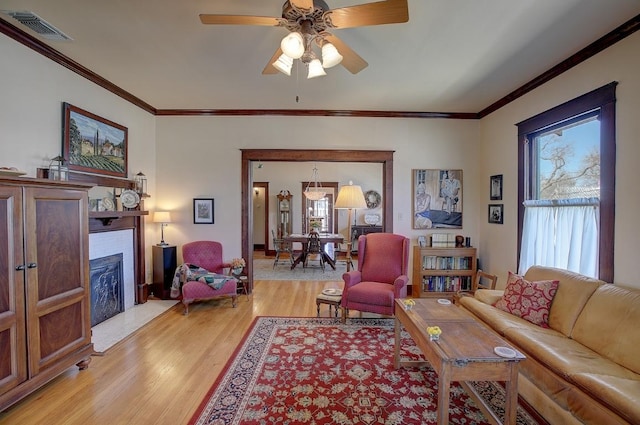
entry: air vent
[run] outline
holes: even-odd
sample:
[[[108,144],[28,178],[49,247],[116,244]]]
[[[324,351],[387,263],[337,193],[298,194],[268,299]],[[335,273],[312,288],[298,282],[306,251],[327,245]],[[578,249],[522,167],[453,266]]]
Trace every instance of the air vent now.
[[[4,13],[12,17],[24,25],[44,38],[50,40],[56,40],[60,41],[65,40],[72,40],[72,39],[34,13],[27,11],[1,11]]]

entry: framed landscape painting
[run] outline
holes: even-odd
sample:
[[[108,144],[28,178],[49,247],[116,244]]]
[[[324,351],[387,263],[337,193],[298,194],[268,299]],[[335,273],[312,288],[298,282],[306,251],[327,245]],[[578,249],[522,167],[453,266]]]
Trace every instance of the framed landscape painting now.
[[[63,156],[70,170],[120,177],[127,177],[127,166],[128,128],[76,107],[68,103],[64,103],[63,122]]]

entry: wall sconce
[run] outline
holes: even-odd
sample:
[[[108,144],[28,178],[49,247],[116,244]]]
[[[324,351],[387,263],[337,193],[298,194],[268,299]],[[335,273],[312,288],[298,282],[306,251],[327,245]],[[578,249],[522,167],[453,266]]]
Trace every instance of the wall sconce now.
[[[59,155],[51,159],[49,166],[49,179],[53,180],[62,181],[68,181],[68,168],[65,164],[65,158]]]
[[[164,229],[171,221],[170,212],[164,211],[155,211],[153,218],[153,222],[157,223],[161,223],[161,242],[157,246],[166,246],[169,244],[164,241]]]

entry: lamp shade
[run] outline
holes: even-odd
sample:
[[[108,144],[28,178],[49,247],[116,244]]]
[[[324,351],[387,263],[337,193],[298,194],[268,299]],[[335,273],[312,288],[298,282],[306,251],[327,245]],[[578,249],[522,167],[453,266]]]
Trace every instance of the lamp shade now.
[[[343,60],[343,56],[341,55],[333,44],[327,42],[327,43],[323,44],[322,49],[322,64],[323,68],[330,68],[339,64]]]
[[[284,53],[288,56],[293,59],[299,59],[304,54],[305,50],[304,40],[302,36],[299,32],[291,32],[281,40],[281,48]]]
[[[334,205],[334,208],[339,209],[362,209],[367,207],[363,192],[359,185],[345,185],[341,187],[338,196]]]
[[[170,223],[171,219],[170,212],[166,211],[155,211],[153,217],[153,222],[158,223]]]
[[[325,76],[326,74],[319,59],[318,60],[317,58],[312,60],[309,64],[308,75],[307,79],[315,78],[321,76]]]

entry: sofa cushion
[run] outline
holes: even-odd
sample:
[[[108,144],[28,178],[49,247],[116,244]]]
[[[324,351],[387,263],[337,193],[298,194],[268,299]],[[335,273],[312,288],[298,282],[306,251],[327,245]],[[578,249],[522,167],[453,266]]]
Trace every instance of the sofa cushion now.
[[[464,308],[469,311],[480,320],[484,322],[500,335],[504,335],[506,330],[513,327],[528,327],[534,325],[524,319],[513,315],[507,312],[497,309],[492,305],[482,301],[477,298],[479,290],[474,297],[461,297],[458,303]]]
[[[571,337],[605,357],[635,372],[640,374],[640,356],[637,351],[640,346],[640,333],[637,328],[640,324],[640,291],[611,284],[607,284],[599,287],[590,298],[576,322]]]
[[[545,280],[559,280],[559,285],[550,309],[548,323],[549,327],[561,332],[566,336],[570,336],[574,325],[577,318],[587,301],[596,289],[605,282],[562,269],[539,266],[533,266],[525,273],[524,278],[530,281]]]
[[[559,284],[558,280],[529,281],[520,276],[510,272],[509,273],[507,284],[502,298],[493,305],[499,309],[505,311],[522,318],[542,327],[548,327],[548,319],[550,307]]]
[[[581,373],[572,375],[572,379],[583,388],[587,388],[590,394],[604,403],[630,423],[640,424],[640,376],[632,377],[625,377],[611,376],[607,374],[597,373]],[[579,403],[575,409],[579,409],[582,403]]]

